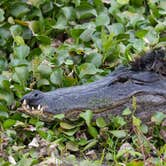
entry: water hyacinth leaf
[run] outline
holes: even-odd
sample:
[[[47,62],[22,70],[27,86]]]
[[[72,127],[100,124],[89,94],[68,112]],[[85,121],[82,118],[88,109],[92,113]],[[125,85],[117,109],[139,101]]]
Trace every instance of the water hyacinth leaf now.
[[[89,140],[89,142],[84,148],[82,151],[84,152],[85,151],[92,148],[96,145],[98,141],[95,139],[91,139],[93,140]]]
[[[84,77],[86,75],[93,75],[97,73],[98,71],[94,64],[90,63],[85,63],[81,65],[80,65],[78,69],[79,69],[80,75],[79,73],[80,78]]]
[[[103,13],[101,14],[100,15],[96,17],[96,26],[99,26],[108,25],[110,21],[110,18],[107,14]]]
[[[99,67],[102,63],[102,58],[101,54],[96,53],[92,53],[90,54],[86,57],[86,61],[87,63],[91,63],[95,65],[95,67]]]
[[[11,15],[17,18],[19,18],[23,16],[29,12],[30,10],[27,6],[26,4],[21,3],[17,3],[17,5],[16,5],[12,8],[10,10]]]
[[[50,80],[53,84],[57,85],[61,85],[63,80],[63,70],[62,69],[58,69],[54,71],[53,71],[50,76]]]
[[[144,124],[143,123],[140,127],[141,131],[145,134],[149,133],[148,132],[148,126]]]
[[[81,32],[80,39],[81,39],[86,42],[90,41],[92,38],[92,34],[94,33],[95,29],[93,28],[89,28],[85,30],[84,30],[82,34]]]
[[[7,112],[0,110],[0,119],[4,119],[9,117],[9,114]]]
[[[132,117],[133,123],[133,125],[137,127],[140,127],[141,123],[141,120],[138,118],[134,116]]]
[[[7,129],[13,126],[16,122],[17,121],[12,119],[8,119],[3,122],[3,126],[6,130]]]
[[[125,5],[129,3],[129,0],[117,0],[118,3],[122,5]]]
[[[63,114],[58,114],[54,115],[54,118],[57,119],[61,120],[65,118],[65,115]]]
[[[97,126],[101,128],[106,126],[107,125],[104,119],[105,118],[100,117],[96,119],[96,122]]]
[[[41,42],[41,43],[46,45],[50,45],[51,41],[51,40],[48,36],[40,35],[36,35],[37,40]]]
[[[10,31],[13,37],[17,36],[21,36],[23,32],[23,28],[19,25],[14,25],[10,27]]]
[[[78,128],[72,128],[74,129],[66,130],[60,130],[61,132],[68,136],[72,136],[80,129]]]
[[[38,71],[42,76],[46,76],[46,77],[50,75],[52,71],[52,69],[49,64],[41,63],[38,67]]]
[[[14,40],[17,45],[25,45],[24,39],[20,36],[16,36],[15,35]]]
[[[21,66],[19,67],[15,67],[15,73],[13,75],[13,80],[17,82],[23,84],[21,85],[25,84],[25,83],[28,78],[29,73],[28,69],[29,68],[25,66]]]
[[[82,4],[76,8],[76,15],[78,19],[82,19],[89,18],[95,16],[97,16],[97,12],[96,11],[89,3],[85,2],[82,2],[84,3],[80,3]]]
[[[27,45],[24,45],[16,47],[14,49],[15,56],[20,59],[24,59],[25,58],[29,55],[30,49]]]
[[[72,129],[76,127],[76,126],[62,121],[61,123],[60,121],[60,127],[64,129],[68,129],[66,130],[71,129]]]
[[[115,137],[120,138],[125,138],[127,134],[126,131],[122,130],[113,130],[109,132],[115,136]]]
[[[125,108],[122,114],[122,115],[127,116],[125,115],[130,115],[132,112],[131,111],[127,106],[126,110]]]
[[[91,126],[91,123],[93,115],[92,111],[88,110],[87,110],[84,112],[80,113],[80,117],[84,119],[86,123],[86,124],[88,127]]]
[[[96,128],[90,125],[89,127],[88,125],[88,133],[94,138],[96,138],[98,136],[98,132]]]
[[[158,125],[160,125],[162,121],[166,118],[166,114],[165,114],[161,112],[157,112],[151,117],[151,121],[154,122]]]
[[[73,142],[67,142],[66,145],[66,149],[70,150],[68,151],[73,151],[74,152],[79,151],[79,148],[77,144]]]
[[[73,7],[64,7],[60,10],[62,10],[62,12],[66,18],[68,20],[73,18],[74,20],[75,12],[75,11]]]
[[[50,81],[49,83],[48,79],[40,79],[39,81],[38,79],[37,86],[39,87],[46,86],[50,86]]]
[[[114,35],[118,35],[124,33],[125,30],[123,24],[119,23],[115,23],[111,25],[110,28],[111,33],[116,34]]]
[[[0,8],[0,22],[4,21],[5,18],[4,15],[5,14],[4,10]]]
[[[159,39],[159,35],[156,31],[152,29],[151,31],[150,29],[146,35],[145,34],[144,41],[150,45],[153,45],[157,43]]]

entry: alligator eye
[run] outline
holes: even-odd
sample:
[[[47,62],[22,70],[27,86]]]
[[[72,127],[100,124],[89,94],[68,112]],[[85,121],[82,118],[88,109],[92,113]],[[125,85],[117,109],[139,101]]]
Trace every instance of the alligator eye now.
[[[34,96],[37,97],[38,95],[38,93],[35,93]]]

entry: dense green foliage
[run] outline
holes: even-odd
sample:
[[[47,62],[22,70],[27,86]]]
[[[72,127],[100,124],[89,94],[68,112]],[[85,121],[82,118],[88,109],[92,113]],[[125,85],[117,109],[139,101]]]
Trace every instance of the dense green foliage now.
[[[46,160],[47,165],[51,159],[60,162],[63,157],[68,156],[65,160],[74,162],[78,165],[74,155],[82,156],[80,160],[89,156],[93,159],[99,159],[94,162],[83,160],[82,165],[88,164],[100,165],[103,161],[110,162],[114,165],[118,165],[122,162],[129,165],[143,165],[144,161],[158,165],[164,165],[164,161],[166,157],[166,145],[161,135],[158,127],[165,116],[160,113],[156,114],[152,119],[157,125],[149,131],[147,125],[142,125],[140,120],[135,117],[128,109],[124,110],[124,115],[112,118],[107,123],[101,117],[94,122],[91,121],[93,114],[89,111],[81,114],[82,120],[78,122],[67,123],[62,120],[64,116],[60,115],[56,118],[61,119],[53,124],[46,124],[36,119],[15,111],[19,104],[19,99],[26,93],[34,89],[39,89],[45,91],[52,90],[61,87],[65,87],[94,81],[109,73],[119,64],[126,64],[136,56],[152,48],[166,45],[166,0],[160,0],[98,0],[16,0],[12,1],[6,0],[1,0],[0,3],[0,128],[0,165],[11,165],[17,162],[17,165],[34,165]],[[131,128],[127,126],[126,116],[130,116],[133,122]],[[68,152],[75,154],[70,156]]]

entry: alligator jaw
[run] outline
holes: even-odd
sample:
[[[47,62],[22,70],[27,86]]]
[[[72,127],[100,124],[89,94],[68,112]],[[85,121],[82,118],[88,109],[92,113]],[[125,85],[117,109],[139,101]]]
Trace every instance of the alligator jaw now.
[[[29,115],[35,117],[40,117],[38,118],[44,121],[49,122],[50,122],[54,120],[54,114],[50,113],[46,111],[45,112],[46,106],[43,106],[39,105],[36,107],[35,107],[28,105],[26,100],[24,99],[22,103],[20,108],[17,109],[18,112],[21,112]]]

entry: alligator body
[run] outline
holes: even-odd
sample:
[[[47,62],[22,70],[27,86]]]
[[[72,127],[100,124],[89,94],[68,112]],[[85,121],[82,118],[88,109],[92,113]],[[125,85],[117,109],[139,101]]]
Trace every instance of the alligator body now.
[[[88,109],[92,110],[95,116],[102,116],[106,117],[110,114],[119,114],[126,108],[134,109],[136,115],[144,119],[149,118],[154,112],[158,111],[166,113],[166,78],[165,76],[166,70],[163,66],[161,74],[159,73],[157,67],[157,73],[153,70],[134,70],[124,67],[119,68],[106,77],[102,79],[92,83],[80,86],[71,87],[67,88],[61,88],[54,91],[47,92],[43,92],[36,90],[29,93],[25,95],[22,99],[22,107],[18,110],[31,115],[37,114],[40,115],[41,119],[47,121],[51,120],[52,115],[61,113],[65,114],[67,118],[72,118],[77,116],[80,112]],[[132,107],[133,98],[136,99],[136,108]],[[155,60],[151,66],[154,66]],[[165,60],[164,63],[165,66]]]

